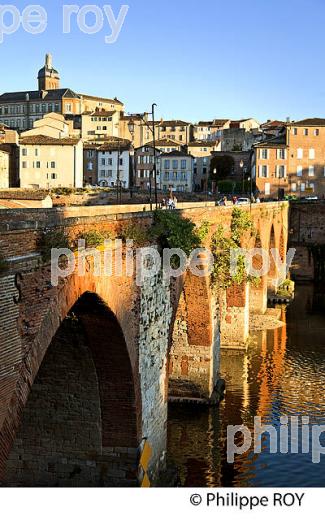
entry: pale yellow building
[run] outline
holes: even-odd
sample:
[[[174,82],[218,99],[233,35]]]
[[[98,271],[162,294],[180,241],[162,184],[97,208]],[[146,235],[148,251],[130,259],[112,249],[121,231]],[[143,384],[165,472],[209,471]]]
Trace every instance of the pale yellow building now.
[[[9,153],[5,151],[0,150],[0,189],[4,189],[9,188]]]
[[[84,141],[89,141],[104,140],[110,137],[119,137],[120,131],[120,112],[116,111],[97,110],[90,112],[85,112],[81,117],[81,136]]]
[[[22,188],[47,189],[58,187],[68,187],[81,188],[83,185],[83,148],[82,141],[78,139],[68,138],[57,139],[50,136],[40,135],[32,135],[23,137],[20,141],[20,185]]]
[[[63,115],[55,113],[50,113],[45,115],[42,119],[38,120],[33,123],[33,128],[29,130],[22,133],[20,137],[37,136],[42,135],[59,139],[69,137],[70,130],[70,126],[66,121]]]

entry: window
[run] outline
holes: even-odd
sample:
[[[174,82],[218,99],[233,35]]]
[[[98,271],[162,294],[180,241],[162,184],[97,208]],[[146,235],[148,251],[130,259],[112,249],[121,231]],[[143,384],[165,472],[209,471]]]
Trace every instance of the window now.
[[[260,152],[260,158],[264,160],[267,160],[268,158],[268,149],[261,149]]]
[[[41,168],[41,164],[40,161],[37,161],[35,164],[35,168],[40,169]]]
[[[90,160],[88,163],[88,171],[92,171],[93,169],[93,164]]]
[[[101,163],[102,166],[105,166],[106,164],[106,162],[104,158],[102,158]]]
[[[284,149],[278,149],[277,152],[277,158],[280,160],[285,160],[286,158],[286,150]]]
[[[35,156],[38,157],[39,155],[39,149],[37,148],[35,148]]]
[[[315,129],[314,132],[314,136],[319,136],[319,129]]]
[[[303,192],[305,191],[305,187],[306,187],[305,183],[301,183],[300,187],[300,191]]]
[[[297,159],[303,159],[303,150],[302,148],[298,148],[297,153]]]
[[[278,165],[277,168],[277,177],[280,178],[285,178],[286,176],[286,166],[284,165]]]
[[[304,136],[308,136],[309,134],[309,130],[308,129],[304,129]]]
[[[292,183],[291,186],[291,190],[292,192],[296,192],[297,191],[297,187],[296,183]]]
[[[53,180],[57,179],[57,174],[56,173],[52,173],[51,175],[51,179]]]
[[[313,148],[309,149],[309,159],[313,160],[314,158],[315,160],[315,149],[311,149]]]
[[[94,155],[94,151],[93,150],[89,150],[87,153],[87,156],[88,158],[92,158]]]
[[[182,159],[184,160],[181,160],[181,169],[186,169],[186,159]]]
[[[164,163],[164,167],[165,169],[169,169],[170,167],[170,160],[165,160]]]
[[[28,150],[25,148],[22,149],[22,154],[23,156],[27,156],[28,154]]]
[[[265,195],[270,195],[270,190],[271,186],[270,183],[265,183]]]
[[[28,167],[28,163],[25,161],[23,161],[22,164],[22,168],[24,168],[24,169]]]
[[[309,167],[309,171],[308,173],[309,177],[313,177],[314,175],[314,166],[312,165],[310,166]]]
[[[65,106],[65,111],[68,112],[72,112],[72,104],[70,103],[66,103]]]
[[[51,163],[51,169],[55,169],[56,168],[56,164],[53,160]]]
[[[268,176],[268,165],[262,165],[261,167],[260,165],[259,172],[259,177],[263,178],[267,178]]]
[[[297,166],[297,176],[300,177],[302,176],[303,169],[302,166]]]
[[[312,191],[314,194],[315,190],[315,184],[313,183],[309,183],[309,187]]]
[[[297,128],[293,128],[293,135],[296,135],[294,136],[298,135],[298,129]]]

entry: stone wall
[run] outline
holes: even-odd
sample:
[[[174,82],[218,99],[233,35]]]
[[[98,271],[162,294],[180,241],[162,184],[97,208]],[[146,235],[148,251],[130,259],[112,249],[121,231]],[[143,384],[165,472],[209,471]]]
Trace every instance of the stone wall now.
[[[141,376],[142,408],[142,437],[147,440],[154,452],[149,467],[149,476],[153,483],[159,476],[159,472],[164,469],[166,454],[167,430],[167,401],[166,396],[167,376],[167,363],[169,340],[169,331],[171,322],[172,312],[170,293],[170,287],[164,283],[161,274],[146,280],[141,290],[141,304],[139,338],[139,372]]]

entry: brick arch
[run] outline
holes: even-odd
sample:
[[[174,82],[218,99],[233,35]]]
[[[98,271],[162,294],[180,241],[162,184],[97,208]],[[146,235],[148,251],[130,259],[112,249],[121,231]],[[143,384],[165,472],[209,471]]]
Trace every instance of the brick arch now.
[[[133,456],[132,464],[126,465],[128,474],[125,478],[135,479],[137,451],[141,436],[141,396],[138,369],[138,354],[135,347],[136,338],[132,344],[131,338],[136,336],[136,329],[131,330],[136,321],[136,310],[130,294],[133,289],[132,282],[123,283],[110,280],[95,280],[89,273],[81,278],[73,274],[69,279],[63,280],[59,287],[49,289],[47,297],[42,299],[42,304],[48,307],[38,309],[39,316],[35,318],[35,333],[30,337],[24,333],[28,314],[27,310],[31,304],[29,300],[33,291],[31,284],[31,272],[23,278],[22,299],[20,310],[19,326],[23,341],[24,361],[19,368],[7,413],[3,421],[0,432],[0,483],[4,477],[6,464],[10,450],[20,426],[21,419],[35,380],[52,342],[71,310],[78,315],[90,346],[91,356],[95,367],[100,403],[101,429],[101,445],[102,453],[107,459],[104,467],[109,466],[109,460],[112,455],[112,450],[116,450],[115,461],[125,457],[120,454],[128,450],[134,454],[129,456],[130,462]],[[48,288],[47,276],[42,277],[43,273],[39,273],[34,287],[37,292],[42,292],[42,281]],[[109,411],[114,408],[115,420]],[[124,296],[128,299],[129,305],[125,304]]]
[[[190,397],[198,399],[206,399],[211,396],[213,389],[213,378],[211,372],[211,367],[213,363],[213,354],[214,324],[210,280],[208,276],[199,277],[189,272],[183,278],[178,280],[175,290],[176,294],[173,307],[173,316],[171,320],[168,363],[169,378],[167,382],[169,386],[168,392],[170,397],[176,399]]]

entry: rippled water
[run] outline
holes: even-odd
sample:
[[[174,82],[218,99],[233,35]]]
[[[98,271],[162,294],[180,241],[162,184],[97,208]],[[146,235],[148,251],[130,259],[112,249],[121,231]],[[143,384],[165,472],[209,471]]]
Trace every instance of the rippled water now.
[[[287,324],[280,328],[254,334],[252,343],[247,352],[222,350],[221,372],[227,386],[226,396],[219,408],[206,409],[171,406],[169,412],[169,440],[168,453],[170,458],[179,468],[182,486],[325,486],[325,454],[319,464],[312,464],[311,453],[303,454],[301,440],[301,416],[309,417],[310,425],[325,425],[325,291],[320,292],[311,285],[302,285],[297,288],[295,301],[287,310],[283,309],[282,320]],[[253,432],[254,416],[260,416],[263,424],[274,425],[279,433],[281,415],[298,417],[298,454],[269,454],[269,436],[264,436],[261,454],[254,454],[253,449],[242,455],[236,455],[234,464],[227,463],[226,450],[226,425],[245,425]],[[289,428],[289,448],[291,445],[291,428]],[[320,439],[325,447],[325,433]]]

